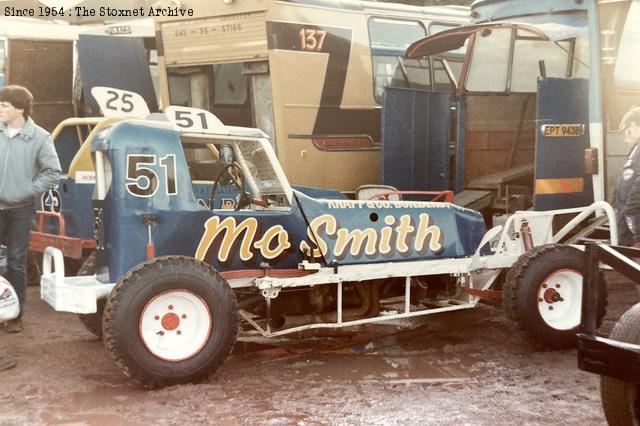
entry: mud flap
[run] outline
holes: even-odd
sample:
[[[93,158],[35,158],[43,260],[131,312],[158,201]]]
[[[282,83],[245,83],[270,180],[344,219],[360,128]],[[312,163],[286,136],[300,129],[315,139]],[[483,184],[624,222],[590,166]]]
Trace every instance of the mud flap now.
[[[584,154],[589,145],[588,110],[588,81],[584,79],[547,78],[538,82],[538,126],[536,134],[534,210],[539,211],[585,206],[593,203],[593,190],[591,176],[585,173]]]

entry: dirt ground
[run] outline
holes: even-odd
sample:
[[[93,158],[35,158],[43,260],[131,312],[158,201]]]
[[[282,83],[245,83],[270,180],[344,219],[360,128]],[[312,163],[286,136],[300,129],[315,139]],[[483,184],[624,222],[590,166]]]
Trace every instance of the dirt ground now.
[[[0,373],[0,425],[195,425],[200,424],[333,425],[456,424],[502,425],[525,424],[605,424],[600,402],[598,377],[578,370],[575,350],[556,351],[535,351],[514,332],[499,309],[484,305],[474,310],[437,315],[383,326],[372,326],[330,337],[268,340],[254,334],[242,335],[226,364],[205,383],[147,391],[130,382],[115,366],[101,341],[86,331],[74,315],[57,313],[39,299],[38,288],[30,288],[24,331],[18,334],[0,333],[0,353],[18,358],[17,368]],[[609,308],[603,329],[610,329],[615,319],[638,299],[631,284],[615,276],[609,278]]]

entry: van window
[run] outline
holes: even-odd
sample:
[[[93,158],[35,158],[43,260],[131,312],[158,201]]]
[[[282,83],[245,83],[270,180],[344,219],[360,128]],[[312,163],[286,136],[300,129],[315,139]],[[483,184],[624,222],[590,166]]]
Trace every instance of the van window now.
[[[248,79],[246,75],[242,74],[243,63],[231,63],[229,64],[218,64],[214,65],[214,104],[219,105],[243,105],[247,101],[248,91]]]
[[[622,33],[615,66],[614,77],[615,85],[621,89],[634,90],[640,89],[640,72],[638,72],[638,58],[640,58],[640,0],[635,0],[630,6]]]
[[[378,18],[371,18],[368,24],[373,67],[374,94],[376,101],[380,104],[381,96],[386,86],[420,88],[428,88],[430,80],[429,75],[429,59],[421,59],[403,60],[403,56],[406,49],[411,43],[426,36],[426,31],[421,22]]]

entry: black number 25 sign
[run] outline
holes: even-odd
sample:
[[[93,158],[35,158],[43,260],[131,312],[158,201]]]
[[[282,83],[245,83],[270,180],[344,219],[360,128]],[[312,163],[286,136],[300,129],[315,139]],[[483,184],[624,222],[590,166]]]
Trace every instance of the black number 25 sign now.
[[[102,113],[105,117],[119,117],[146,118],[150,113],[147,105],[143,98],[138,94],[124,90],[106,87],[93,87],[91,92],[101,109]]]

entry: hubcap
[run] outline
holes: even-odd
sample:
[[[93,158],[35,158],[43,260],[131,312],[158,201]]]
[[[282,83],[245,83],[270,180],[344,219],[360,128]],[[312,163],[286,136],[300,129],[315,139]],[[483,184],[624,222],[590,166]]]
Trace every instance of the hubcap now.
[[[538,310],[545,323],[552,328],[559,330],[569,330],[576,327],[580,324],[583,281],[583,277],[581,273],[575,270],[569,269],[562,269],[552,273],[539,285],[537,296]]]
[[[139,334],[142,341],[149,351],[155,356],[164,360],[176,362],[187,359],[197,354],[205,345],[210,335],[213,324],[210,310],[204,300],[194,293],[184,290],[170,290],[156,296],[147,303],[143,309],[139,323]]]

